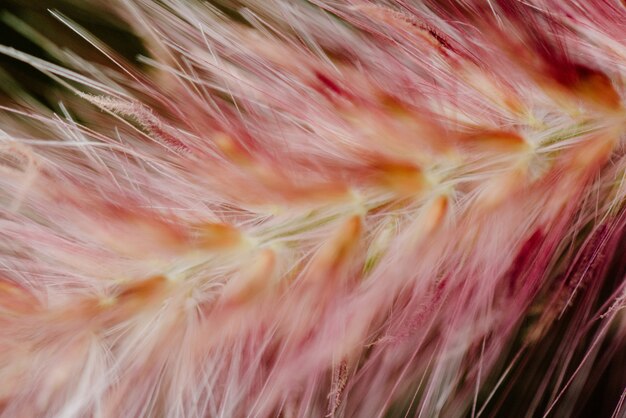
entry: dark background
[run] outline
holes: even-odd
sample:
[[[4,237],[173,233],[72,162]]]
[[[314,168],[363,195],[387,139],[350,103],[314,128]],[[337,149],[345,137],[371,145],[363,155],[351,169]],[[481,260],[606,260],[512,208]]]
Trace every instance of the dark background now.
[[[38,42],[24,35],[16,26],[28,26],[60,48],[70,50],[90,61],[106,65],[110,65],[106,58],[92,46],[54,17],[49,10],[56,10],[86,29],[130,62],[137,63],[138,54],[147,55],[140,40],[133,34],[124,20],[94,3],[101,3],[82,0],[0,0],[0,44],[8,46],[54,63],[59,63]],[[24,90],[49,107],[55,108],[63,89],[47,76],[26,64],[0,54],[0,103],[6,104],[17,91]]]

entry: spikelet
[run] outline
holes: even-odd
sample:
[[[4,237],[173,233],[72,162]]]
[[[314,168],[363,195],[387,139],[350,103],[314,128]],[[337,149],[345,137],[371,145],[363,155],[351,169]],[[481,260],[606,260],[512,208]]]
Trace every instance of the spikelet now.
[[[0,417],[497,417],[618,417],[626,415],[626,302],[626,160],[625,149],[626,5],[618,0],[418,0],[414,1],[180,0],[88,0],[126,20],[148,48],[140,69],[58,11],[52,14],[106,58],[98,64],[54,45],[54,32],[9,20],[45,48],[55,63],[0,45],[1,53],[39,69],[66,90],[56,112],[14,88],[14,103],[0,108]]]

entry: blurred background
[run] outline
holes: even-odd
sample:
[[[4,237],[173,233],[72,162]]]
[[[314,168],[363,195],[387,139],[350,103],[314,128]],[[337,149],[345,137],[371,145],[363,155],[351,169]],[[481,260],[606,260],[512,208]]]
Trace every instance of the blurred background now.
[[[84,0],[0,0],[0,44],[7,46],[54,63],[59,63],[52,52],[57,48],[71,51],[89,61],[110,65],[105,56],[52,15],[51,11],[57,11],[83,27],[133,64],[141,67],[137,60],[138,55],[148,55],[139,38],[133,34],[126,22],[103,7],[108,2],[92,2]],[[16,92],[23,90],[46,106],[55,109],[64,89],[46,75],[26,64],[0,53],[0,103],[6,104]]]

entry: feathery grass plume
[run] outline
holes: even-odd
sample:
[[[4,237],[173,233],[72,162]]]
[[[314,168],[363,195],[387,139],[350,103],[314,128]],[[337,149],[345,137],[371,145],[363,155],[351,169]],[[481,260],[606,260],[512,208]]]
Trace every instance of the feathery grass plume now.
[[[54,44],[54,33],[10,17],[8,21],[47,52],[45,59],[2,45],[1,53],[37,68],[65,90],[52,109],[27,91],[11,87],[12,103],[1,105],[0,121],[0,417],[626,417],[626,156],[625,152],[626,4],[617,0],[378,0],[212,0],[89,0],[129,23],[148,51],[132,63],[59,10],[51,14],[106,59],[96,62]]]

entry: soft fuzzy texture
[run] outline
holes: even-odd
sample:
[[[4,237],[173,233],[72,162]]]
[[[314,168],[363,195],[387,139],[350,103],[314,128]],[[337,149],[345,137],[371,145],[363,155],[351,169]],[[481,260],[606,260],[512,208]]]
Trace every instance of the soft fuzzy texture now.
[[[53,44],[54,35],[36,27],[52,63],[3,46],[0,52],[33,65],[65,87],[68,94],[53,112],[23,91],[0,114],[0,412],[2,417],[527,417],[626,417],[625,146],[626,6],[618,0],[433,0],[397,1],[256,0],[200,2],[189,0],[98,0],[128,22],[145,43],[149,57],[138,57],[145,69],[128,62],[59,11],[53,14],[108,58],[109,65],[91,63]]]

